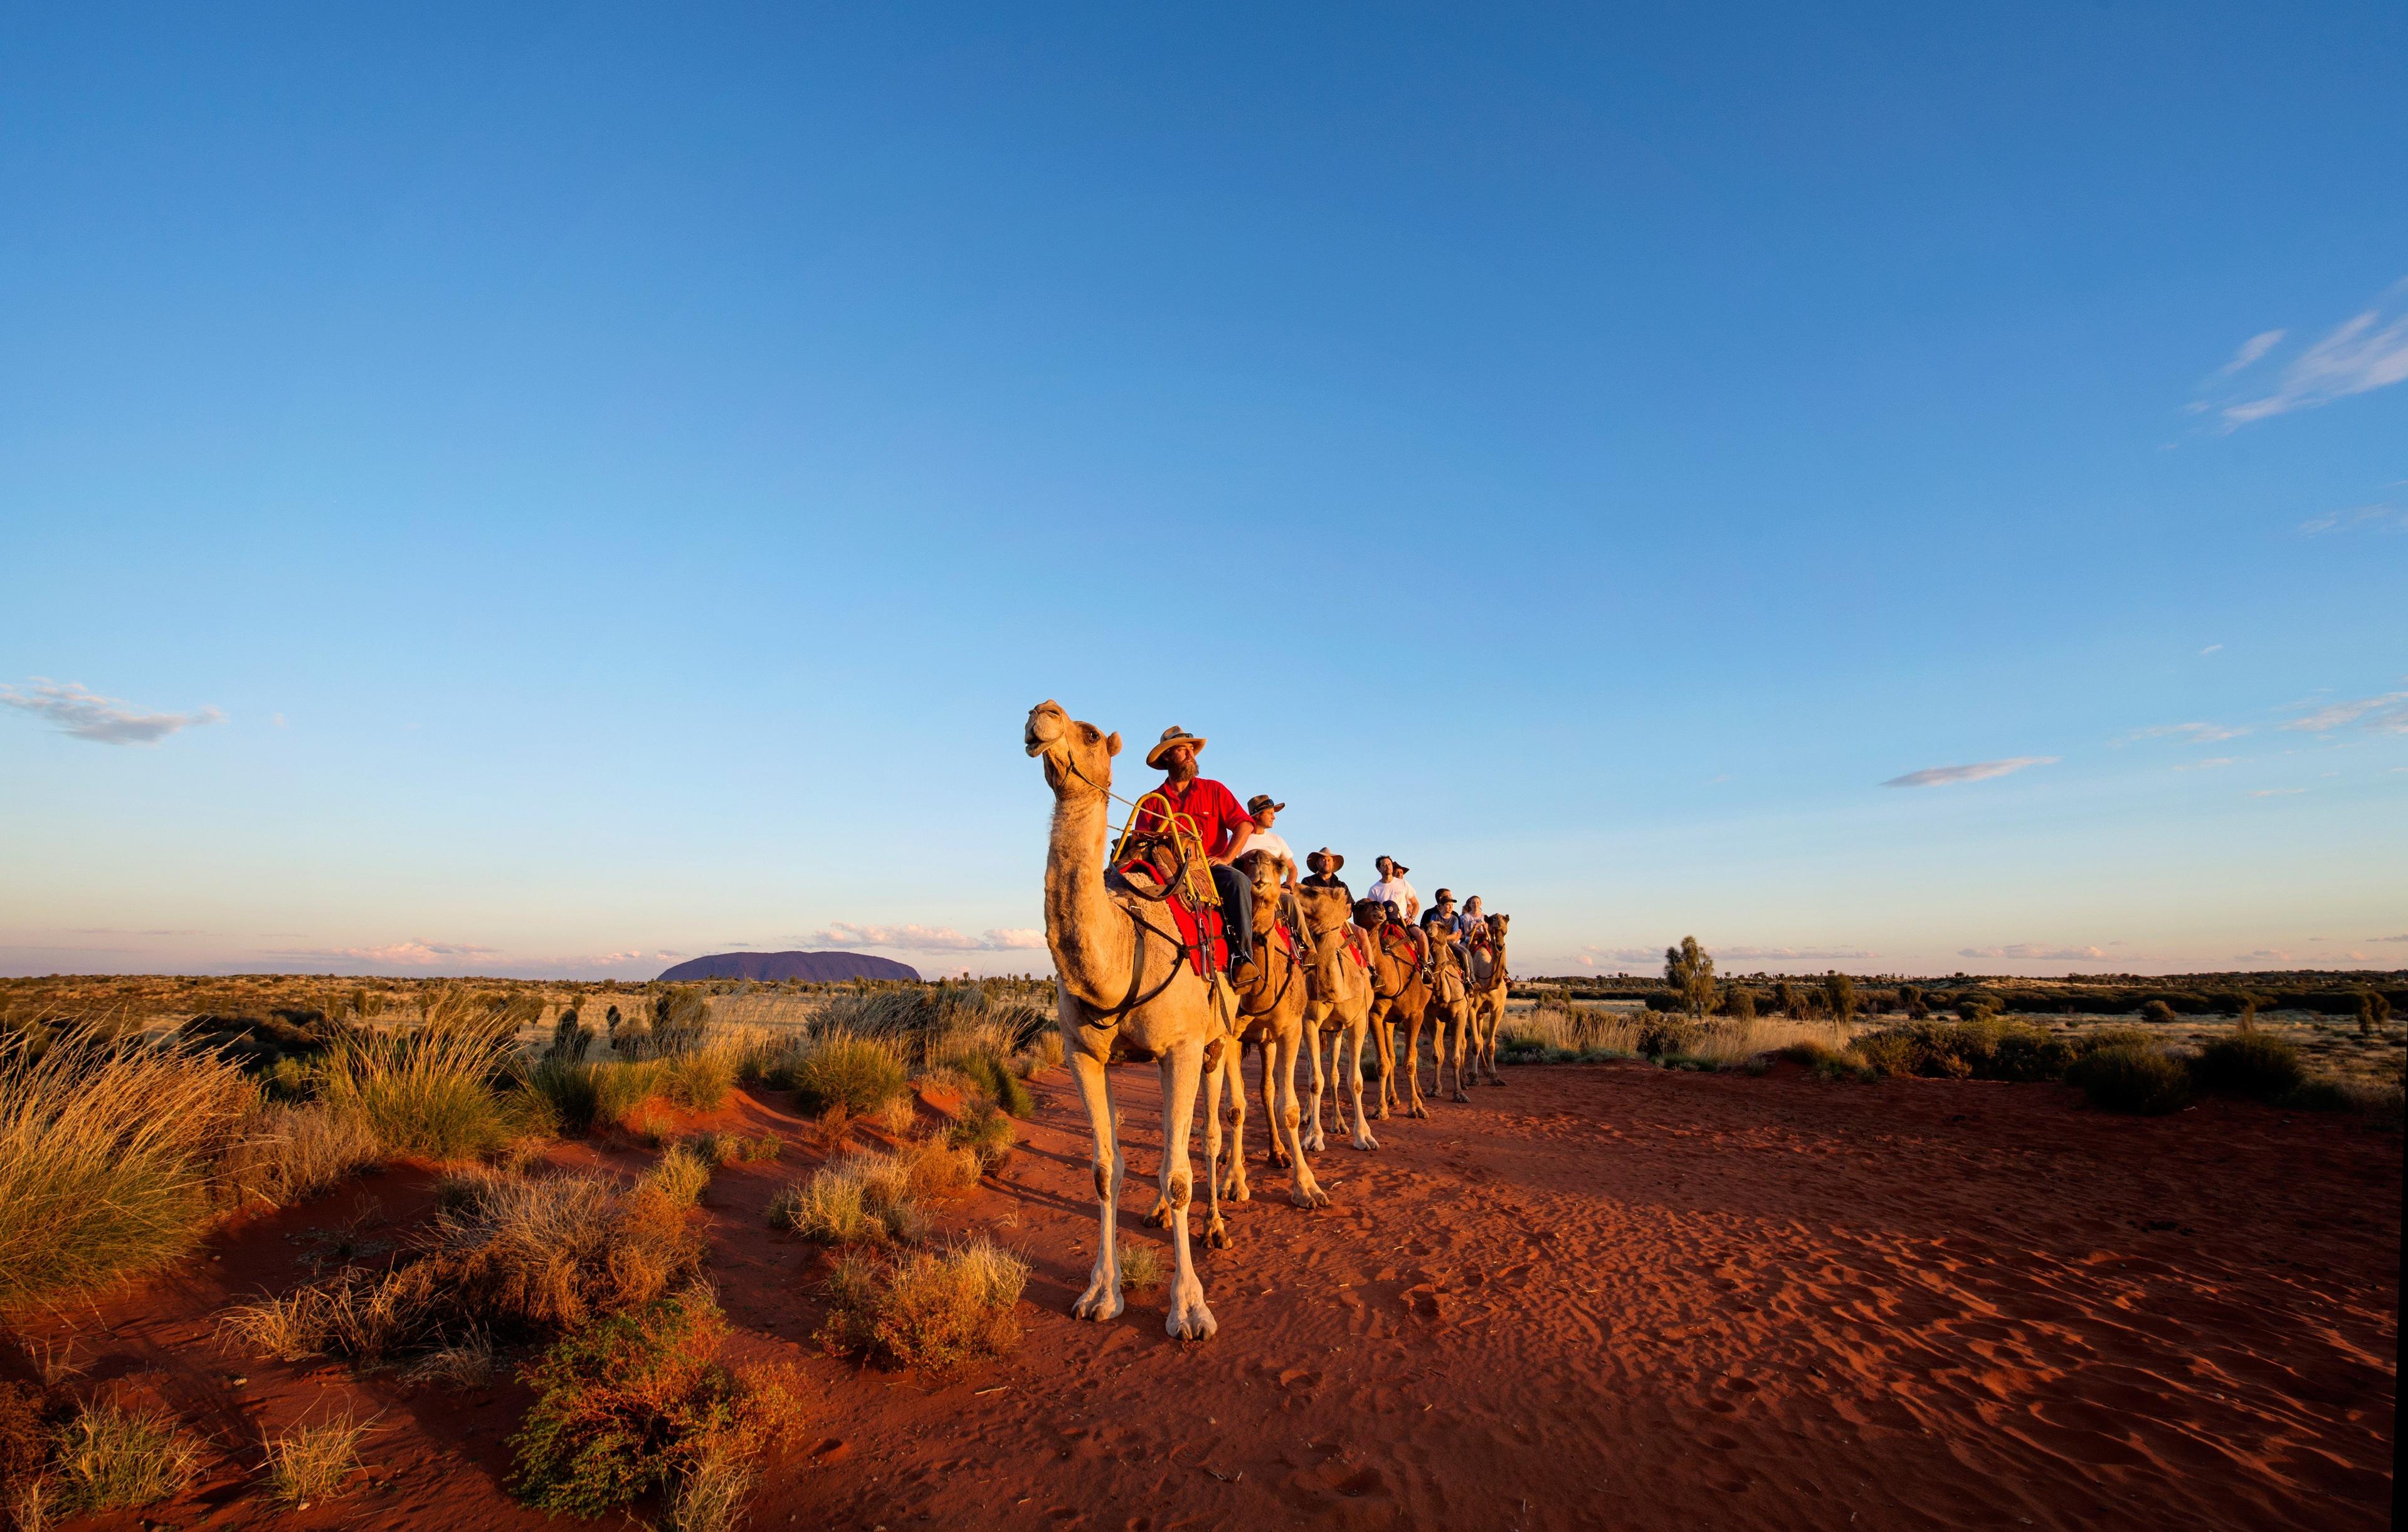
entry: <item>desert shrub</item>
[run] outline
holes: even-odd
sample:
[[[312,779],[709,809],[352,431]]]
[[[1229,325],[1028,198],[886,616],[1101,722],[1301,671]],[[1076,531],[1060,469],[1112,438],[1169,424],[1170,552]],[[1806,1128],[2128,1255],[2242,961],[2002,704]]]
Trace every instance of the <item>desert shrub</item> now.
[[[695,1110],[713,1110],[724,1104],[736,1081],[738,1061],[734,1051],[717,1048],[694,1048],[679,1052],[664,1061],[665,1086],[667,1095],[680,1105]]]
[[[107,1401],[86,1404],[57,1434],[54,1446],[54,1472],[61,1490],[61,1509],[74,1514],[145,1506],[179,1494],[189,1484],[202,1457],[198,1444],[164,1411],[130,1410]]]
[[[518,1128],[492,1088],[509,1052],[509,1036],[466,1026],[428,1026],[398,1036],[347,1032],[325,1055],[322,1095],[329,1107],[359,1116],[389,1153],[442,1160],[475,1157],[501,1147]]]
[[[1852,1051],[1861,1063],[1863,1072],[1874,1079],[1914,1073],[1917,1061],[1917,1053],[1912,1038],[1894,1031],[1885,1031],[1857,1038]]]
[[[1974,1020],[1957,1023],[1928,1020],[1895,1024],[1856,1040],[1855,1050],[1876,1072],[1885,1075],[1914,1074],[1937,1078],[1975,1078],[2009,1081],[2036,1081],[2060,1078],[2074,1060],[2073,1046],[2030,1024],[2002,1022],[1984,1010]]]
[[[919,1140],[895,1152],[893,1157],[903,1168],[909,1192],[913,1196],[924,1199],[950,1195],[974,1185],[983,1167],[973,1149],[953,1145],[945,1136],[934,1136]]]
[[[947,1129],[946,1139],[952,1146],[971,1152],[982,1172],[1006,1161],[1017,1144],[1018,1133],[1010,1118],[989,1103],[972,1111]]]
[[[284,1435],[265,1439],[265,1480],[271,1497],[286,1505],[298,1506],[337,1496],[349,1475],[358,1465],[357,1445],[371,1426],[345,1412],[321,1425],[301,1424]]]
[[[667,1489],[681,1525],[728,1525],[750,1481],[749,1464],[767,1437],[791,1428],[799,1410],[797,1390],[783,1373],[764,1382],[738,1375],[715,1360],[727,1326],[709,1291],[697,1284],[567,1336],[554,1344],[526,1373],[538,1395],[511,1445],[517,1466],[510,1486],[523,1500],[546,1511],[596,1518],[655,1490]],[[697,1475],[705,1479],[713,1493],[690,1499],[684,1488]]]
[[[826,1285],[832,1308],[819,1336],[829,1350],[943,1378],[979,1359],[1004,1354],[1018,1343],[1019,1328],[1012,1315],[1028,1274],[1027,1264],[982,1235],[943,1252],[915,1251],[890,1261],[855,1252],[838,1260]]]
[[[2360,990],[2355,996],[2358,1032],[2362,1036],[2373,1036],[2383,1029],[2389,1020],[2393,1009],[2388,996],[2373,990]]]
[[[2118,1043],[2089,1050],[2069,1073],[2068,1078],[2082,1088],[2092,1104],[2111,1110],[2158,1115],[2180,1109],[2190,1097],[2190,1077],[2184,1065],[2153,1045]]]
[[[675,1056],[699,1048],[708,1024],[708,994],[700,988],[680,985],[666,990],[654,997],[650,1044],[652,1051],[661,1055]]]
[[[814,1112],[840,1103],[854,1114],[868,1114],[903,1092],[909,1081],[906,1068],[894,1047],[870,1038],[837,1038],[822,1043],[782,1067],[771,1083],[792,1090],[802,1109]]]
[[[1117,1248],[1116,1256],[1123,1290],[1130,1292],[1147,1292],[1161,1284],[1166,1275],[1162,1254],[1159,1247],[1152,1242],[1137,1243],[1121,1242]]]
[[[273,1102],[296,1103],[311,1099],[316,1094],[319,1070],[315,1059],[286,1054],[278,1058],[258,1075],[258,1083],[263,1095]]]
[[[2202,1089],[2271,1101],[2299,1088],[2306,1078],[2298,1049],[2287,1040],[2259,1030],[2239,1031],[2209,1042],[2192,1063],[2192,1075]]]
[[[977,1083],[982,1094],[993,1100],[997,1107],[1013,1117],[1025,1118],[1034,1109],[1033,1097],[1025,1081],[995,1055],[975,1052],[963,1058],[958,1066]]]
[[[597,1122],[633,1129],[641,1125],[644,1106],[667,1092],[666,1068],[661,1060],[607,1061],[595,1066],[595,1118]]]
[[[927,1141],[897,1155],[858,1151],[818,1171],[807,1181],[789,1186],[773,1200],[768,1212],[773,1224],[822,1243],[845,1244],[916,1238],[926,1226],[919,1200],[968,1183],[968,1157],[939,1142]]]
[[[1671,1012],[1650,1012],[1640,1029],[1637,1040],[1639,1052],[1651,1057],[1684,1054],[1688,1052],[1703,1035],[1703,1027],[1697,1022],[1684,1015]]]
[[[1821,1079],[1860,1080],[1869,1077],[1870,1069],[1862,1056],[1822,1040],[1809,1038],[1799,1039],[1778,1050],[1775,1056],[1805,1067]]]
[[[1751,1021],[1756,1016],[1757,1009],[1754,992],[1746,987],[1734,984],[1727,990],[1724,1009],[1725,1014],[1736,1021]]]
[[[910,1095],[908,1092],[891,1098],[869,1116],[869,1121],[883,1131],[891,1135],[900,1134],[909,1128],[916,1119],[916,1110]]]
[[[85,1289],[168,1262],[194,1246],[217,1210],[229,1157],[247,1138],[256,1118],[256,1093],[234,1061],[181,1048],[150,1049],[73,1034],[38,1049],[29,1033],[0,1044],[0,1306],[40,1295]]]
[[[1039,1069],[1050,1069],[1060,1067],[1065,1057],[1065,1046],[1060,1031],[1049,1029],[1039,1032],[1028,1043],[1028,1053],[1036,1059]]]
[[[688,1145],[681,1143],[669,1147],[646,1177],[647,1181],[672,1204],[681,1208],[696,1205],[711,1176],[713,1165]]]
[[[538,1060],[523,1068],[519,1079],[522,1088],[546,1101],[564,1133],[586,1135],[604,1117],[601,1080],[611,1066],[554,1055]]]
[[[2145,1002],[2142,1008],[2141,1014],[2144,1022],[2157,1024],[2170,1024],[2176,1020],[2176,1014],[2171,1006],[2163,999],[2152,999]]]

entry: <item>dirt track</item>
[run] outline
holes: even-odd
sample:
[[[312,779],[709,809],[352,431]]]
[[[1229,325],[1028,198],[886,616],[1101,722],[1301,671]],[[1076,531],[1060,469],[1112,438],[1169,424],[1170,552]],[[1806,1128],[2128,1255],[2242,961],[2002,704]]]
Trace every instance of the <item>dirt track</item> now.
[[[1427,1122],[1378,1124],[1378,1153],[1333,1145],[1316,1163],[1338,1205],[1318,1214],[1293,1210],[1253,1123],[1254,1202],[1230,1211],[1238,1248],[1202,1257],[1219,1337],[1190,1348],[1165,1339],[1158,1291],[1104,1327],[1067,1318],[1091,1256],[1092,1196],[1082,1112],[1061,1072],[1043,1081],[1023,1152],[942,1224],[994,1226],[1035,1262],[1020,1353],[938,1390],[812,1353],[814,1253],[763,1227],[760,1210],[809,1160],[724,1169],[711,1190],[715,1274],[744,1354],[801,1356],[830,1391],[815,1432],[766,1474],[754,1525],[1468,1526],[2382,1525],[2388,1517],[2396,1385],[2401,1140],[2346,1123],[2215,1104],[2152,1122],[2090,1113],[2063,1087],[1899,1081],[1870,1087],[1615,1066],[1523,1069]],[[371,1452],[381,1483],[278,1525],[540,1526],[495,1487],[523,1394],[507,1384],[470,1401],[340,1372],[238,1363],[209,1349],[206,1315],[232,1290],[287,1280],[295,1231],[335,1222],[355,1192],[240,1232],[171,1281],[105,1306],[119,1333],[95,1379],[132,1371],[234,1441],[335,1390],[388,1411]],[[1160,1121],[1152,1068],[1114,1070],[1133,1152],[1124,1238],[1139,1238]],[[175,1523],[233,1526],[258,1514],[232,1460]],[[405,1171],[367,1184],[394,1221],[423,1202],[423,1175]],[[766,1102],[744,1100],[710,1121],[799,1126]],[[564,1157],[638,1164],[632,1149],[565,1152]]]

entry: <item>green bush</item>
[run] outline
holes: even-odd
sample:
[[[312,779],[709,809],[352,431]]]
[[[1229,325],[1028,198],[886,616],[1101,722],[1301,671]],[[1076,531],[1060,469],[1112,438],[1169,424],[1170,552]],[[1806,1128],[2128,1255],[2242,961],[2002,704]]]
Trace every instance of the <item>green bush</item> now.
[[[1684,1054],[1694,1047],[1703,1035],[1703,1027],[1697,1022],[1678,1013],[1650,1011],[1640,1023],[1636,1039],[1641,1052],[1649,1057]]]
[[[727,1327],[706,1289],[691,1287],[634,1311],[606,1320],[557,1341],[525,1375],[538,1395],[512,1442],[517,1468],[510,1486],[521,1499],[549,1512],[596,1518],[666,1485],[695,1462],[704,1444],[738,1428],[739,1390],[735,1378],[714,1360]]]
[[[391,1153],[440,1160],[472,1158],[501,1147],[519,1128],[494,1089],[509,1050],[509,1035],[463,1024],[427,1027],[401,1035],[345,1034],[327,1053],[320,1094],[332,1109],[359,1115]]]
[[[1954,1024],[1939,1020],[1912,1021],[1888,1026],[1856,1040],[1855,1050],[1877,1074],[1914,1074],[1936,1078],[1974,1078],[2007,1081],[2037,1081],[2061,1078],[2075,1057],[2074,1048],[2061,1038],[2029,1024],[2002,1022],[1976,1006],[1976,1019]]]
[[[548,1056],[523,1068],[520,1079],[525,1090],[548,1103],[563,1132],[580,1136],[591,1131],[601,1115],[600,1076],[609,1066]]]
[[[731,1052],[716,1049],[686,1051],[663,1061],[666,1093],[680,1105],[695,1110],[713,1110],[722,1106],[735,1084],[738,1059]]]
[[[666,1067],[659,1059],[628,1062],[607,1062],[592,1065],[595,1099],[594,1121],[612,1125],[631,1125],[640,1107],[666,1091]]]
[[[893,1049],[868,1039],[842,1038],[827,1040],[779,1069],[771,1083],[792,1090],[803,1110],[816,1113],[841,1103],[853,1116],[868,1114],[903,1091],[909,1081],[904,1066]]]
[[[960,1061],[959,1066],[1003,1111],[1015,1118],[1026,1118],[1034,1110],[1034,1098],[1024,1081],[1005,1063],[990,1054],[970,1054]]]
[[[954,1147],[970,1150],[975,1155],[982,1171],[992,1168],[1009,1157],[1017,1142],[1017,1131],[1009,1116],[994,1106],[988,1105],[969,1113],[947,1131],[946,1141]]]
[[[2296,1047],[2286,1040],[2261,1031],[2246,1030],[2210,1041],[2191,1067],[2198,1085],[2206,1090],[2271,1101],[2299,1088],[2305,1079],[2305,1070]]]
[[[203,1458],[199,1444],[163,1411],[127,1410],[110,1403],[87,1404],[56,1436],[56,1470],[63,1491],[61,1509],[72,1513],[140,1507],[172,1496],[187,1487]]]
[[[2175,1012],[2164,999],[2152,999],[2143,1004],[2141,1014],[2144,1022],[2156,1024],[2170,1024],[2176,1020]]]
[[[2184,1065],[2152,1045],[2118,1043],[2092,1050],[2081,1059],[2068,1077],[2084,1090],[2091,1104],[2111,1110],[2158,1115],[2178,1110],[2190,1099],[2190,1076]]]

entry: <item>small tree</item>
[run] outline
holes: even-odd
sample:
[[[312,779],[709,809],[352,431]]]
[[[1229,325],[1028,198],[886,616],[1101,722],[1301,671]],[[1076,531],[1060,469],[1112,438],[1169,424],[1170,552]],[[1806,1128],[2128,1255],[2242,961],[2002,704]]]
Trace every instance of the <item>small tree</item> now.
[[[1835,970],[1828,970],[1824,981],[1825,995],[1834,1020],[1844,1024],[1853,1018],[1858,1004],[1857,993],[1852,977]]]
[[[1787,979],[1776,982],[1773,998],[1776,1009],[1790,1020],[1803,1020],[1804,1016],[1801,998],[1796,987]]]
[[[2391,1003],[2386,995],[2372,990],[2361,990],[2358,996],[2358,1030],[2362,1037],[2372,1037],[2387,1023],[2392,1011]]]
[[[1901,983],[1898,989],[1898,1005],[1912,1019],[1921,1019],[1928,1013],[1923,993],[1918,986],[1911,983]]]
[[[1756,1005],[1753,991],[1743,986],[1734,985],[1728,989],[1725,1007],[1727,1014],[1735,1021],[1753,1021],[1756,1014]]]
[[[1678,946],[1666,949],[1665,982],[1693,1020],[1700,1020],[1713,1009],[1717,995],[1713,960],[1694,936],[1686,936]]]

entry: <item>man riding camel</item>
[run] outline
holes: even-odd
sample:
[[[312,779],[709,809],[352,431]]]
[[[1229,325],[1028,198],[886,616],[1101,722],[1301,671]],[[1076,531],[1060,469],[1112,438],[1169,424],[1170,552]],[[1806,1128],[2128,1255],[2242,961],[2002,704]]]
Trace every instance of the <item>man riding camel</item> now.
[[[1348,893],[1351,901],[1351,890],[1339,875],[1344,864],[1344,856],[1325,847],[1306,856],[1308,874],[1301,881],[1303,886],[1338,889]]]
[[[1248,848],[1255,823],[1223,782],[1198,777],[1196,757],[1208,741],[1175,725],[1166,729],[1146,758],[1147,766],[1165,771],[1165,781],[1151,792],[1133,826],[1138,835],[1168,836],[1171,829],[1152,799],[1154,794],[1176,814],[1191,824],[1206,856],[1220,903],[1231,981],[1241,985],[1252,981],[1251,884],[1232,863]]]

